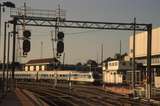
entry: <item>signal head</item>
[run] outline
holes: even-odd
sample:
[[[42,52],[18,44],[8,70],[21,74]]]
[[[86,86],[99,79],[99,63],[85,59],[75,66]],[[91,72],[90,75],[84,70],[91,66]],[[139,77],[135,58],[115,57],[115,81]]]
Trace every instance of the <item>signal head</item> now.
[[[64,37],[64,33],[62,32],[58,32],[58,36],[57,34],[58,39],[63,39]]]
[[[31,36],[31,32],[29,30],[25,30],[23,31],[23,35],[25,38],[29,38]]]
[[[64,49],[64,45],[63,41],[58,41],[57,44],[57,52],[59,53],[63,53]]]
[[[30,51],[30,47],[31,45],[29,40],[24,40],[23,43],[23,52],[29,52]]]

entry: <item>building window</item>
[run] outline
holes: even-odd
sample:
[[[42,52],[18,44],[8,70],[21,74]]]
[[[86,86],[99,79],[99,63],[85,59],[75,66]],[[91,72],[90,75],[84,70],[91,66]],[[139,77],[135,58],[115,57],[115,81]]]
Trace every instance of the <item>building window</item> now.
[[[115,62],[115,66],[119,65],[118,64],[118,62]]]
[[[25,71],[28,71],[28,66],[25,66]]]
[[[152,58],[151,62],[153,63],[151,64],[155,63],[155,58]]]
[[[30,66],[30,71],[33,71],[34,70],[34,66]]]
[[[41,69],[42,69],[43,72],[45,70],[45,66],[43,65]]]
[[[36,66],[36,71],[39,71],[40,70],[39,66]]]
[[[158,58],[158,63],[160,63],[160,58]]]
[[[112,66],[114,66],[114,62],[113,61]]]

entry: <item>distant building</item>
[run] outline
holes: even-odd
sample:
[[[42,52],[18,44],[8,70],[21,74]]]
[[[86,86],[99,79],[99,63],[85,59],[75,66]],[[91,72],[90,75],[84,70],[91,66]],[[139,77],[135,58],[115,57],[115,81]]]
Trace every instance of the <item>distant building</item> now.
[[[103,72],[103,81],[104,83],[113,84],[131,84],[131,80],[132,76],[131,77],[132,71],[131,72],[132,68],[132,63],[130,61],[118,60],[110,60],[112,61],[108,61],[107,65],[109,66],[104,66],[103,69],[104,69]],[[141,80],[140,76],[141,78],[140,74],[137,74],[141,72],[137,70],[136,70],[136,73],[134,74],[138,75],[136,77],[136,82],[137,80],[136,84],[137,83]]]
[[[145,67],[147,63],[146,59],[147,53],[147,32],[143,32],[141,33],[137,33],[135,37],[135,57],[137,62],[143,63],[143,64]],[[152,66],[160,66],[160,27],[158,28],[156,28],[152,30],[152,52],[151,50],[152,56]],[[133,55],[133,37],[132,35],[129,39],[129,55],[131,59]]]
[[[51,64],[55,62],[55,59],[53,58],[45,58],[43,59],[33,59],[28,61],[24,66],[24,70],[27,71],[40,71],[49,70],[49,66],[48,68],[49,64]]]
[[[160,87],[160,82],[159,84],[160,78],[160,27],[153,29],[152,32],[152,42],[151,55],[151,59],[152,75],[152,82],[154,82],[155,86],[156,87]],[[141,33],[137,33],[135,36],[135,59],[137,63],[142,63],[144,67],[144,71],[147,65],[147,32],[143,32]],[[132,60],[133,52],[133,37],[132,35],[129,39],[129,55]]]

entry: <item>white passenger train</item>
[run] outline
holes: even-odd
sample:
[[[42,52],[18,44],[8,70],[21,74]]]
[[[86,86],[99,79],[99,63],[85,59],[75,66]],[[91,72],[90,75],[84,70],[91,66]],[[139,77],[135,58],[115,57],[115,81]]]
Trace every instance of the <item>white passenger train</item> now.
[[[37,71],[39,72],[35,71],[15,71],[15,79],[18,81],[23,81],[21,80],[26,81],[52,81],[56,79],[59,81],[69,81],[69,80],[73,82],[83,82],[94,83],[100,81],[99,79],[95,79],[94,76],[96,75],[93,75],[93,72],[88,72],[74,71],[70,71],[66,70],[68,71]],[[2,78],[3,72],[0,72],[0,78]],[[9,77],[11,76],[9,73]],[[6,72],[5,75],[6,77]]]

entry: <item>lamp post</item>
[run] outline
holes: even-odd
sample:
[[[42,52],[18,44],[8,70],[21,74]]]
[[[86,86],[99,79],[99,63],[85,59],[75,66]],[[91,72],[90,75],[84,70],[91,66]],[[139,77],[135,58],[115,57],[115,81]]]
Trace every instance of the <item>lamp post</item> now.
[[[6,46],[6,28],[7,22],[5,22],[5,28],[4,32],[5,30],[4,37],[4,50],[3,63],[3,73],[2,82],[3,80],[2,85],[2,95],[1,96],[3,97],[5,93],[5,66],[6,52],[6,48],[5,50]],[[11,2],[6,1],[8,2],[3,2],[3,4],[0,3],[0,48],[1,46],[1,16],[2,18],[1,13],[1,7],[4,7],[15,8],[15,4]]]
[[[10,62],[9,64],[10,51],[10,40],[11,32],[8,32],[8,44],[7,57],[7,68],[6,66],[7,75],[5,76],[7,76],[6,80],[6,84],[7,88],[6,86],[7,90],[8,92],[9,84],[10,76],[9,78],[10,73],[9,75],[9,70]]]
[[[2,20],[1,7],[4,7],[15,8],[15,4],[11,2],[7,1],[5,2],[1,3],[3,4],[0,3],[0,49],[1,47],[1,24]]]
[[[7,23],[8,22],[5,22],[4,29],[4,47],[3,60],[3,67],[2,65],[3,74],[2,78],[3,82],[2,94],[4,97],[5,93],[5,85],[6,87],[5,82],[5,75],[6,63],[5,65],[6,57],[6,33],[7,27],[6,29]]]

